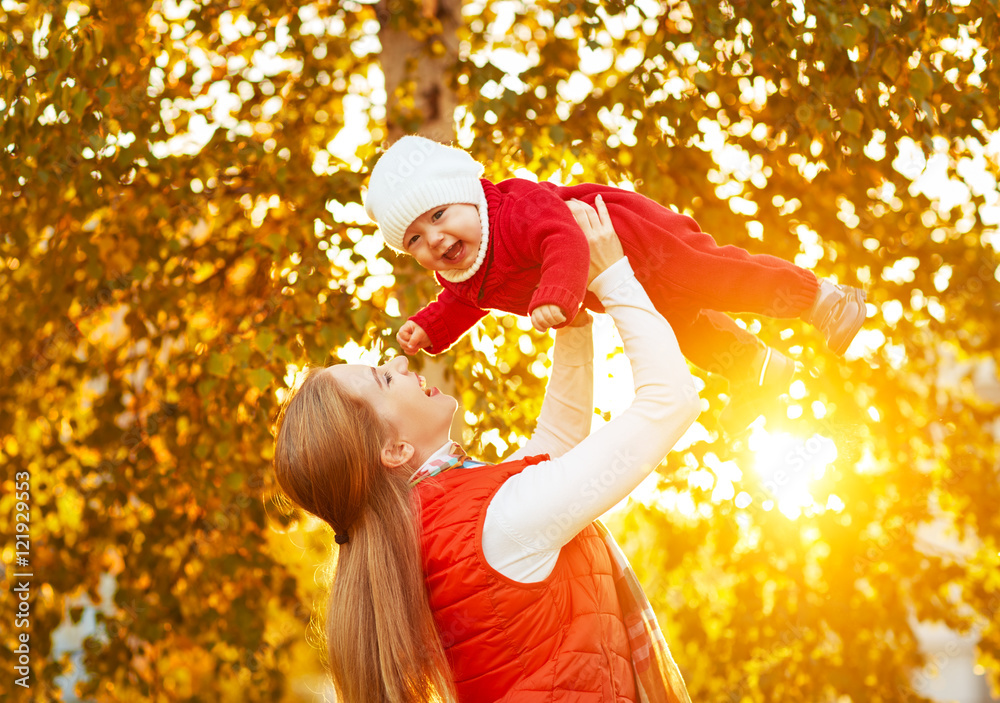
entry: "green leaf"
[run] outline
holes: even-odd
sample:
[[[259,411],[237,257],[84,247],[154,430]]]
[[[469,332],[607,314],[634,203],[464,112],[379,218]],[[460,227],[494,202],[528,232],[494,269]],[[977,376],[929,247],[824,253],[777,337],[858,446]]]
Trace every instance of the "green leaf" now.
[[[233,365],[239,367],[245,366],[251,354],[251,349],[249,343],[245,340],[243,340],[230,351]]]
[[[290,362],[294,360],[295,356],[292,352],[286,345],[276,344],[273,348],[274,357],[279,360]]]
[[[274,344],[274,334],[268,329],[264,328],[259,330],[251,342],[254,348],[266,355],[271,352]]]
[[[336,329],[331,325],[322,325],[319,332],[320,337],[323,342],[326,353],[330,353],[339,346],[346,343],[347,339],[342,330]]]
[[[350,312],[350,317],[354,325],[355,330],[359,333],[364,331],[370,319],[370,312],[362,306]]]
[[[72,57],[72,53],[66,46],[61,46],[55,51],[57,65],[61,71],[65,71],[69,65]]]
[[[251,384],[259,390],[264,391],[268,389],[274,380],[274,376],[266,369],[258,368],[248,372],[247,377]]]
[[[82,116],[90,101],[86,92],[80,91],[74,96],[72,104],[72,111],[78,118]]]
[[[844,24],[835,31],[833,36],[836,43],[846,49],[854,48],[861,34],[855,27],[850,24]]]
[[[891,50],[885,53],[886,55],[881,64],[881,69],[885,76],[894,81],[899,76],[901,68],[901,62],[896,52]]]
[[[860,111],[853,109],[848,109],[844,111],[841,123],[844,129],[851,134],[855,135],[859,135],[863,124],[864,116]]]
[[[876,7],[869,10],[868,20],[880,30],[886,30],[890,23],[889,15],[886,10]]]
[[[933,89],[933,79],[926,67],[920,66],[910,74],[910,92],[914,100],[918,105],[922,102],[929,96]]]
[[[230,370],[232,366],[232,361],[230,357],[219,354],[212,351],[206,364],[206,369],[211,375],[222,377],[228,376]]]
[[[204,397],[208,397],[218,384],[218,378],[207,377],[200,380],[197,385],[198,394]]]

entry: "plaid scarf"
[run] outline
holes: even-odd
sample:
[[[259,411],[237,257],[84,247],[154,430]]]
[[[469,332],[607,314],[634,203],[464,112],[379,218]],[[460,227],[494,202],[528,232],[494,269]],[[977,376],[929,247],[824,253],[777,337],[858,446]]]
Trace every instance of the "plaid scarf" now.
[[[410,475],[409,484],[412,488],[425,479],[439,474],[451,468],[458,466],[471,468],[485,465],[485,463],[472,460],[466,454],[460,444],[452,442],[446,455],[428,460]],[[438,455],[437,451],[434,456]]]
[[[639,703],[691,703],[683,678],[671,655],[651,605],[625,555],[602,522],[598,520],[592,523],[604,540],[611,558],[616,589],[620,606],[622,610],[631,649]]]
[[[671,655],[653,610],[627,558],[603,523],[598,520],[592,523],[606,544],[612,564],[614,582],[629,640],[639,703],[691,703],[683,678]],[[410,476],[410,485],[415,486],[421,481],[457,466],[468,468],[486,465],[469,458],[458,443],[452,442],[447,454],[428,461]]]

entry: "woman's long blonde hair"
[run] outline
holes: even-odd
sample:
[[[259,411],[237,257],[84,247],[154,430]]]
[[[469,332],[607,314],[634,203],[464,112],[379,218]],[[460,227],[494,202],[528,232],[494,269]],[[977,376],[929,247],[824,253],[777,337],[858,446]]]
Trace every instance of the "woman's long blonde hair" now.
[[[392,430],[367,402],[350,394],[320,368],[312,368],[286,401],[279,416],[274,458],[277,483],[294,503],[328,523],[338,535],[347,535],[349,541],[339,548],[326,621],[326,633],[331,674],[340,699],[350,703],[420,703],[454,699],[450,670],[430,610],[422,568],[419,540],[419,524],[406,468],[387,469],[381,461],[381,450],[390,438]]]

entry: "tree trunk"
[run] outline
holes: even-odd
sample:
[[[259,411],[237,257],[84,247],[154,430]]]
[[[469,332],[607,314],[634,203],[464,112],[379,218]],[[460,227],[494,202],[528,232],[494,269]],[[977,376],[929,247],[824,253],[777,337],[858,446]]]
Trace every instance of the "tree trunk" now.
[[[454,68],[459,58],[458,30],[461,25],[462,0],[420,0],[416,2],[401,0],[380,0],[375,7],[380,24],[379,37],[382,48],[380,56],[387,96],[386,115],[389,142],[394,141],[405,134],[415,133],[445,142],[454,140],[454,112],[458,102],[451,83]],[[408,30],[414,24],[429,25],[435,19],[440,25],[440,32],[421,40]],[[408,16],[419,9],[424,18]]]
[[[392,143],[407,134],[419,134],[448,144],[456,138],[454,115],[458,101],[452,86],[453,70],[459,59],[459,45],[458,30],[461,25],[462,0],[420,0],[416,2],[401,0],[380,0],[375,7],[380,26],[379,39],[381,44],[380,63],[385,78],[387,143]],[[459,407],[452,424],[452,437],[464,442],[467,427],[461,402],[453,379],[446,377],[447,364],[443,359],[424,357],[423,373],[429,386],[434,386],[459,400]],[[429,24],[435,18],[440,24],[440,32],[421,39],[408,30],[415,23]],[[423,19],[411,15],[418,10],[423,14]]]

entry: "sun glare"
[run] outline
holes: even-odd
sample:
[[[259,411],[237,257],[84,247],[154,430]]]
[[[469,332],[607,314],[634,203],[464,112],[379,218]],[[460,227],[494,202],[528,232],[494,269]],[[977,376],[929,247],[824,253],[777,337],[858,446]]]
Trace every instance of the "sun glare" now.
[[[762,506],[766,511],[775,506],[790,519],[797,519],[803,512],[820,511],[825,508],[816,502],[810,490],[812,482],[822,478],[828,465],[837,458],[837,449],[832,440],[817,434],[805,439],[786,433],[770,434],[761,427],[756,427],[750,437],[748,443],[755,456],[754,467],[763,480],[764,493]]]
[[[337,356],[346,363],[355,364],[377,365],[381,363],[382,359],[382,350],[381,345],[375,344],[370,348],[359,345],[355,341],[350,341],[335,352]]]

